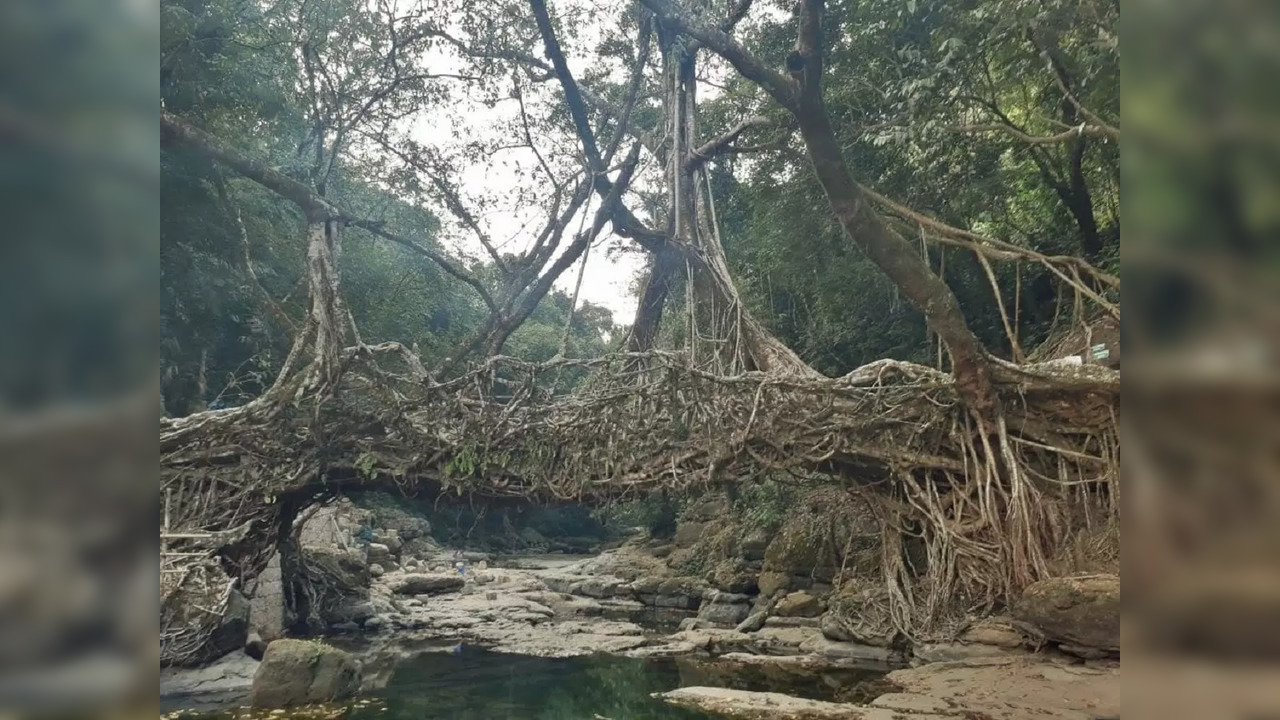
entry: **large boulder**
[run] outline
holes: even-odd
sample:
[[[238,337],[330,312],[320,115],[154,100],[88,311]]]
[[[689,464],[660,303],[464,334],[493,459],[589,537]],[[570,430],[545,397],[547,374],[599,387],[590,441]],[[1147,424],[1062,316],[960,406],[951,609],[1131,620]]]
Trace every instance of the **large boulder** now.
[[[407,595],[434,594],[455,591],[461,588],[466,584],[464,578],[455,574],[440,573],[422,574],[404,574],[391,583],[390,589],[394,594]]]
[[[1051,640],[1087,647],[1118,651],[1120,639],[1120,578],[1116,575],[1100,574],[1094,575],[1052,578],[1036,582],[1027,587],[1013,609],[1015,618],[1036,628]]]
[[[282,639],[269,644],[254,677],[249,698],[250,706],[260,708],[280,708],[336,701],[354,696],[360,688],[361,678],[359,666],[349,653],[315,641]]]

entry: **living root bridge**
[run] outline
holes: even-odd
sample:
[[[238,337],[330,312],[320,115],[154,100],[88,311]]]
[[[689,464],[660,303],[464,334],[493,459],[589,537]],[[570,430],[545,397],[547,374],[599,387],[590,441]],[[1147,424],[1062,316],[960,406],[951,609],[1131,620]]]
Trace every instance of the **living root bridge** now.
[[[921,536],[929,549],[929,567],[907,570],[900,555],[886,558],[886,576],[899,603],[895,619],[906,631],[929,625],[950,597],[995,602],[1047,572],[1051,555],[1087,524],[1107,523],[1118,517],[1118,372],[1103,367],[1047,364],[1020,366],[993,361],[992,374],[1004,414],[979,421],[963,406],[951,375],[907,362],[878,361],[840,378],[754,373],[722,377],[688,365],[683,355],[658,352],[532,364],[497,356],[454,379],[438,382],[396,344],[348,350],[339,383],[325,396],[276,395],[239,408],[162,421],[162,491],[174,528],[203,533],[246,527],[255,529],[216,551],[231,575],[253,577],[274,549],[282,507],[297,508],[320,497],[376,484],[490,497],[517,496],[605,503],[663,489],[677,492],[789,472],[805,478],[820,474],[866,492],[883,517],[886,536],[905,533]]]

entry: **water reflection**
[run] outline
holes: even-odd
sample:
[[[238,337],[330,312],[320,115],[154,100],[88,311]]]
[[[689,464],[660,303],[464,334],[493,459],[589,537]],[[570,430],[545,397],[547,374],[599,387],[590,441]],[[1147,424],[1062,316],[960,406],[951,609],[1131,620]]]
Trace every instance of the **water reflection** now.
[[[746,666],[731,662],[692,658],[642,660],[605,655],[571,658],[544,658],[502,654],[456,644],[448,647],[422,648],[410,657],[386,655],[374,658],[366,654],[366,678],[378,687],[357,702],[285,713],[237,710],[200,714],[200,720],[550,720],[708,720],[710,715],[674,708],[652,698],[650,694],[688,686],[703,685],[776,692],[815,699],[860,702],[877,694],[873,683],[883,676],[883,670],[817,670],[785,665]]]

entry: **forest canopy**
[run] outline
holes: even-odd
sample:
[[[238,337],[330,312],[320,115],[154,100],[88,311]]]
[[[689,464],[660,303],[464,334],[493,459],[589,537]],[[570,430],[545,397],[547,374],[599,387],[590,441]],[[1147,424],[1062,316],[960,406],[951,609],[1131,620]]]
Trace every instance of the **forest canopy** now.
[[[320,197],[341,216],[340,292],[362,343],[395,341],[416,349],[426,366],[502,353],[532,360],[597,356],[649,332],[643,345],[682,348],[719,327],[689,268],[644,233],[679,237],[681,212],[670,169],[673,153],[686,146],[697,166],[678,173],[697,186],[686,215],[722,247],[729,293],[710,296],[740,307],[804,363],[832,377],[884,357],[947,367],[947,351],[926,317],[834,214],[806,151],[804,122],[719,50],[681,34],[677,13],[733,33],[731,41],[778,69],[792,63],[800,3],[560,3],[533,13],[525,3],[384,0],[163,0],[161,86],[164,116]],[[820,42],[822,97],[836,151],[886,222],[948,287],[981,348],[1017,361],[1047,339],[1118,305],[1119,183],[1118,4],[1089,0],[944,2],[826,2]],[[246,402],[270,385],[308,313],[306,211],[251,175],[174,136],[168,124],[162,152],[162,358],[164,409],[174,415]],[[633,280],[639,315],[621,318],[578,297],[582,256],[593,249],[636,257],[647,269]],[[498,237],[489,218],[503,214],[523,223],[515,238]],[[598,181],[608,183],[629,174],[616,201]],[[555,31],[555,52],[544,43],[540,14]],[[573,91],[565,85],[555,55],[573,72]],[[507,181],[476,183],[478,167]],[[593,169],[584,129],[604,167]]]

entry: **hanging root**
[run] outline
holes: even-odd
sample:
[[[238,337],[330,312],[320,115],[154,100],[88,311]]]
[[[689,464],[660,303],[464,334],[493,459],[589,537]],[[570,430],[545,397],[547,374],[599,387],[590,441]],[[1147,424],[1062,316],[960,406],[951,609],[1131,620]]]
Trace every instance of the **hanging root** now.
[[[255,533],[218,551],[220,558],[244,578],[257,574],[272,548],[277,497],[303,497],[351,486],[390,485],[413,491],[602,502],[663,490],[677,493],[756,478],[765,472],[787,472],[838,480],[869,495],[879,507],[886,534],[884,569],[895,624],[906,634],[925,630],[958,613],[999,605],[1031,581],[1088,560],[1062,558],[1061,548],[1081,548],[1118,519],[1118,372],[1095,366],[994,364],[993,375],[1003,410],[991,417],[977,417],[961,403],[951,376],[928,367],[882,360],[840,378],[754,373],[723,376],[690,366],[683,355],[659,352],[532,364],[498,356],[449,381],[434,381],[397,348],[375,346],[344,354],[344,372],[331,393],[164,421],[161,434],[162,492],[170,496],[175,528],[209,533],[250,524]],[[903,542],[924,548],[910,561]]]

